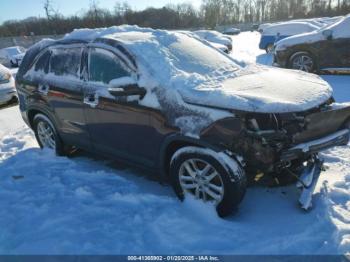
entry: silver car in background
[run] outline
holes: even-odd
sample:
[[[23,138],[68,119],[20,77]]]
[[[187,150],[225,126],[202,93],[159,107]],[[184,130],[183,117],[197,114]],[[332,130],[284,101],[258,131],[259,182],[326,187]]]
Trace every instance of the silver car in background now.
[[[9,69],[0,64],[0,105],[6,104],[7,103],[11,101],[17,100],[17,94],[15,88],[15,82],[14,78]]]
[[[18,67],[21,63],[24,57],[26,50],[24,47],[18,46],[12,46],[14,47],[9,47],[1,49],[0,50],[0,63],[10,66],[14,67]]]

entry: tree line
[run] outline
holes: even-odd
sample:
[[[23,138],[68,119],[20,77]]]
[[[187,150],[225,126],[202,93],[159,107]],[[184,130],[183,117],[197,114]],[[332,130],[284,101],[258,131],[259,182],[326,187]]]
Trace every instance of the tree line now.
[[[46,0],[43,5],[45,12],[45,17],[30,17],[23,20],[9,20],[0,25],[0,37],[13,36],[45,35],[64,34],[71,31],[75,28],[85,28],[108,27],[114,25],[129,24],[162,29],[212,28],[221,25],[229,25],[241,23],[256,23],[303,18],[344,15],[350,13],[350,0],[202,0],[202,4],[199,8],[195,8],[191,3],[173,4],[169,4],[161,8],[148,8],[144,10],[133,10],[127,2],[116,1],[112,10],[102,8],[96,0],[92,0],[87,10],[76,15],[70,16],[63,16],[54,6],[53,0]]]

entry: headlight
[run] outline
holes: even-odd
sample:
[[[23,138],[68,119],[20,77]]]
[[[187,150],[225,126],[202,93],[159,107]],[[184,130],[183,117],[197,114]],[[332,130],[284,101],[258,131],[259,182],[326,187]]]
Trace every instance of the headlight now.
[[[1,74],[0,77],[0,84],[6,83],[10,82],[11,76],[11,74],[7,73],[3,74]]]

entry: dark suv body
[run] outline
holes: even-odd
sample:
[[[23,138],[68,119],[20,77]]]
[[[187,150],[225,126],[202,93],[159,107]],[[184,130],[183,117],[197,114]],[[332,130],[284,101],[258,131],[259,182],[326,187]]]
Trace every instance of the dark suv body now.
[[[338,145],[346,144],[349,139],[349,129],[347,125],[350,115],[350,107],[340,106],[336,108],[332,106],[331,90],[325,82],[314,76],[261,67],[246,69],[238,67],[231,58],[188,36],[179,33],[137,28],[124,33],[120,28],[113,28],[106,31],[98,31],[78,32],[58,41],[44,41],[31,48],[27,53],[17,75],[16,83],[23,119],[34,131],[41,147],[54,148],[59,155],[68,154],[73,148],[79,148],[121,160],[153,170],[157,170],[161,179],[169,179],[181,200],[187,192],[207,202],[213,202],[220,216],[229,215],[243,198],[247,181],[258,181],[264,175],[272,181],[282,181],[292,173],[298,177],[310,167],[320,167],[320,161],[316,156],[319,151]],[[278,85],[283,84],[280,80],[273,82],[266,81],[277,73],[282,74],[290,84],[294,80],[301,90],[308,90],[309,98],[301,97],[284,91],[278,92]],[[218,83],[226,77],[224,88],[208,91],[208,84],[204,89],[192,88],[191,84],[202,86],[208,83]],[[263,96],[272,86],[276,89],[267,103]],[[208,81],[199,82],[202,76],[211,77]],[[210,75],[215,66],[219,67],[214,76]],[[317,181],[314,168],[312,172],[313,181]],[[322,91],[314,93],[317,88]],[[304,166],[305,161],[311,165]],[[255,91],[258,96],[252,97]]]
[[[302,70],[308,72],[345,73],[350,74],[350,16],[347,16],[334,24],[310,33],[298,35],[281,40],[275,46],[274,60],[275,64],[281,67]]]

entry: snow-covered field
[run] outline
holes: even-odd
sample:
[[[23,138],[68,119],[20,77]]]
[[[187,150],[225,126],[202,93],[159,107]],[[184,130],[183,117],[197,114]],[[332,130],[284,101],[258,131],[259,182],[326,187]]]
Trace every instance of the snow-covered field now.
[[[337,254],[350,252],[350,146],[338,147],[323,154],[329,169],[323,173],[317,187],[313,210],[308,213],[301,211],[296,205],[298,194],[294,186],[272,189],[255,187],[249,189],[238,213],[224,220],[218,218],[215,212],[192,200],[181,203],[177,200],[170,187],[159,184],[141,171],[122,166],[113,162],[82,155],[72,158],[57,158],[49,152],[39,150],[32,132],[23,124],[17,106],[0,110],[0,254],[205,254]],[[250,32],[234,36],[233,55],[237,60],[248,62],[271,63],[272,58],[258,48],[259,34]],[[323,76],[334,87],[336,99],[341,102],[350,101],[350,76]]]

